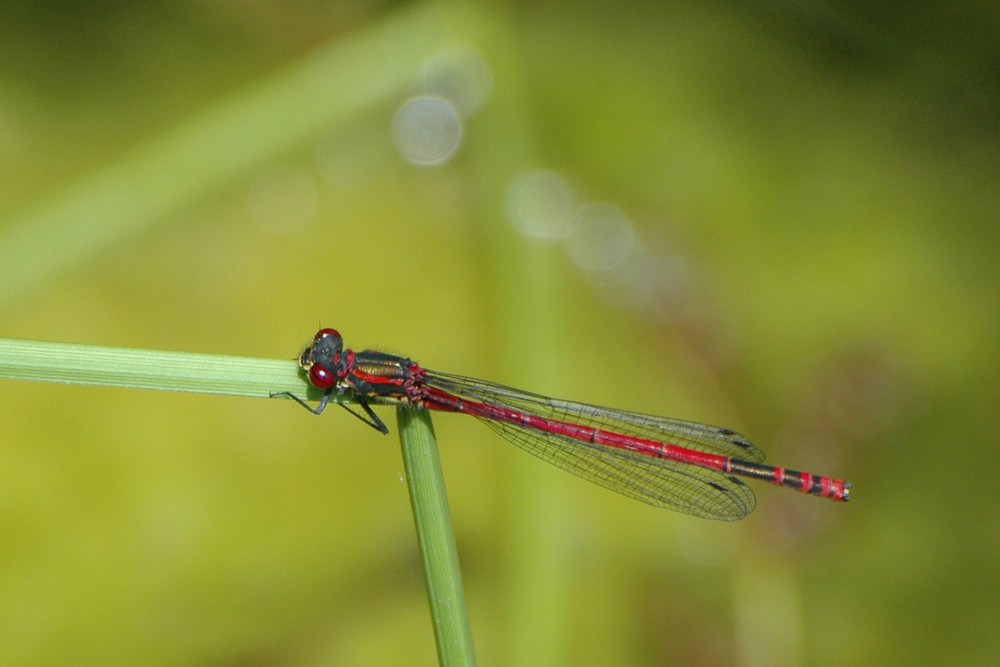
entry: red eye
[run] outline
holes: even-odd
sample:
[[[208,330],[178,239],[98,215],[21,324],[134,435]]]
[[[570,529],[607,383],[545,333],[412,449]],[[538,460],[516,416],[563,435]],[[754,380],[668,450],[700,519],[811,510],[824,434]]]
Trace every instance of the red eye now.
[[[333,386],[336,382],[336,375],[331,371],[322,365],[314,363],[309,369],[309,380],[314,386],[320,389],[327,389]]]
[[[318,341],[324,338],[329,337],[342,338],[337,330],[330,328],[324,328],[319,331],[314,337],[314,341]]]

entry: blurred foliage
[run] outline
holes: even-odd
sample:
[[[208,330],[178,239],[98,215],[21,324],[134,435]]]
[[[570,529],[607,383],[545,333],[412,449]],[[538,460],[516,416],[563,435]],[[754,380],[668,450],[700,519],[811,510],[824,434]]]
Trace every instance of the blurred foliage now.
[[[759,508],[740,524],[723,525],[653,510],[574,479],[514,451],[473,419],[436,417],[477,652],[484,664],[868,664],[993,662],[1000,634],[998,505],[990,500],[997,454],[1000,161],[1000,12],[993,4],[737,3],[538,3],[523,5],[298,2],[50,5],[6,1],[0,10],[0,243],[40,269],[25,284],[0,283],[0,336],[292,359],[319,324],[337,327],[354,347],[380,346],[443,370],[479,376],[558,396],[723,424],[745,431],[778,464],[850,478],[855,499],[846,507],[757,485]],[[5,382],[0,390],[0,663],[87,663],[362,664],[431,663],[436,655],[395,442],[340,414],[314,419],[287,403]],[[550,168],[569,183],[576,205],[607,202],[624,212],[636,243],[632,274],[581,270],[560,243],[524,239],[506,222],[505,199],[516,176]],[[441,167],[413,167],[393,149],[392,115],[422,84],[427,53],[473,48],[491,68],[492,97],[464,122],[461,150]],[[246,112],[325,63],[352,82],[337,91],[295,88],[258,124],[226,126],[230,112]],[[139,202],[208,166],[214,179],[131,218],[117,207],[116,182]],[[352,101],[316,132],[316,96]],[[213,148],[207,128],[240,129],[230,149]],[[290,195],[260,204],[261,183],[277,183]],[[108,229],[77,225],[113,210],[118,217]],[[44,216],[61,205],[79,212],[79,220]],[[277,224],[259,216],[287,209],[295,214]]]

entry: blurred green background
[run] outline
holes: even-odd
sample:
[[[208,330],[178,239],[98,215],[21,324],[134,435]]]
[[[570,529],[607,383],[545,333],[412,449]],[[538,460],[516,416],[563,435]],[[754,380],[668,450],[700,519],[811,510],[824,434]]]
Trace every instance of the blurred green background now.
[[[852,480],[854,500],[844,506],[757,484],[758,510],[738,524],[719,524],[650,508],[573,478],[514,449],[472,418],[436,417],[478,658],[482,664],[987,664],[1000,650],[997,331],[1000,188],[1000,13],[994,4],[734,3],[438,3],[208,2],[41,5],[14,1],[0,12],[0,336],[292,359],[320,324],[339,328],[349,345],[404,353],[432,368],[486,378],[556,396],[727,425],[746,433],[776,463]],[[3,381],[0,392],[0,664],[431,664],[436,656],[397,443],[336,410],[319,419],[286,402]]]

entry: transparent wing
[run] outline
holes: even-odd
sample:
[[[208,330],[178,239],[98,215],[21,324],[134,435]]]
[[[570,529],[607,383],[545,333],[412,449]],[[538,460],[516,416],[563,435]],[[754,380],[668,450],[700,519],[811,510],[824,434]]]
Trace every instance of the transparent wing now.
[[[584,441],[561,434],[537,429],[517,422],[482,418],[485,423],[516,446],[552,464],[601,486],[652,505],[711,519],[736,520],[751,512],[755,505],[755,496],[742,480],[722,472],[668,459],[653,457]],[[428,370],[424,383],[459,397],[536,416],[595,427],[613,432],[753,462],[763,461],[764,454],[740,435],[728,429],[691,422],[553,399],[485,381]]]

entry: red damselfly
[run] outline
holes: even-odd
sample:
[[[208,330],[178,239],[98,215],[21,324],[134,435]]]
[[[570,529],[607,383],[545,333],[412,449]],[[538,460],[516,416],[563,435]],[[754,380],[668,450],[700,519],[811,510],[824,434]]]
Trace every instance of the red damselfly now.
[[[428,409],[469,414],[480,419],[513,444],[561,468],[601,486],[652,505],[716,520],[738,520],[753,510],[756,497],[740,477],[755,478],[838,501],[848,501],[851,483],[805,472],[763,465],[764,453],[739,434],[727,428],[554,399],[489,382],[425,369],[410,359],[373,350],[355,351],[344,348],[342,337],[335,329],[323,328],[298,359],[313,386],[326,391],[315,409],[295,395],[287,394],[316,415],[322,413],[335,393],[361,406],[364,415],[340,404],[371,427],[388,434],[388,428],[369,406],[373,404],[407,404]]]

